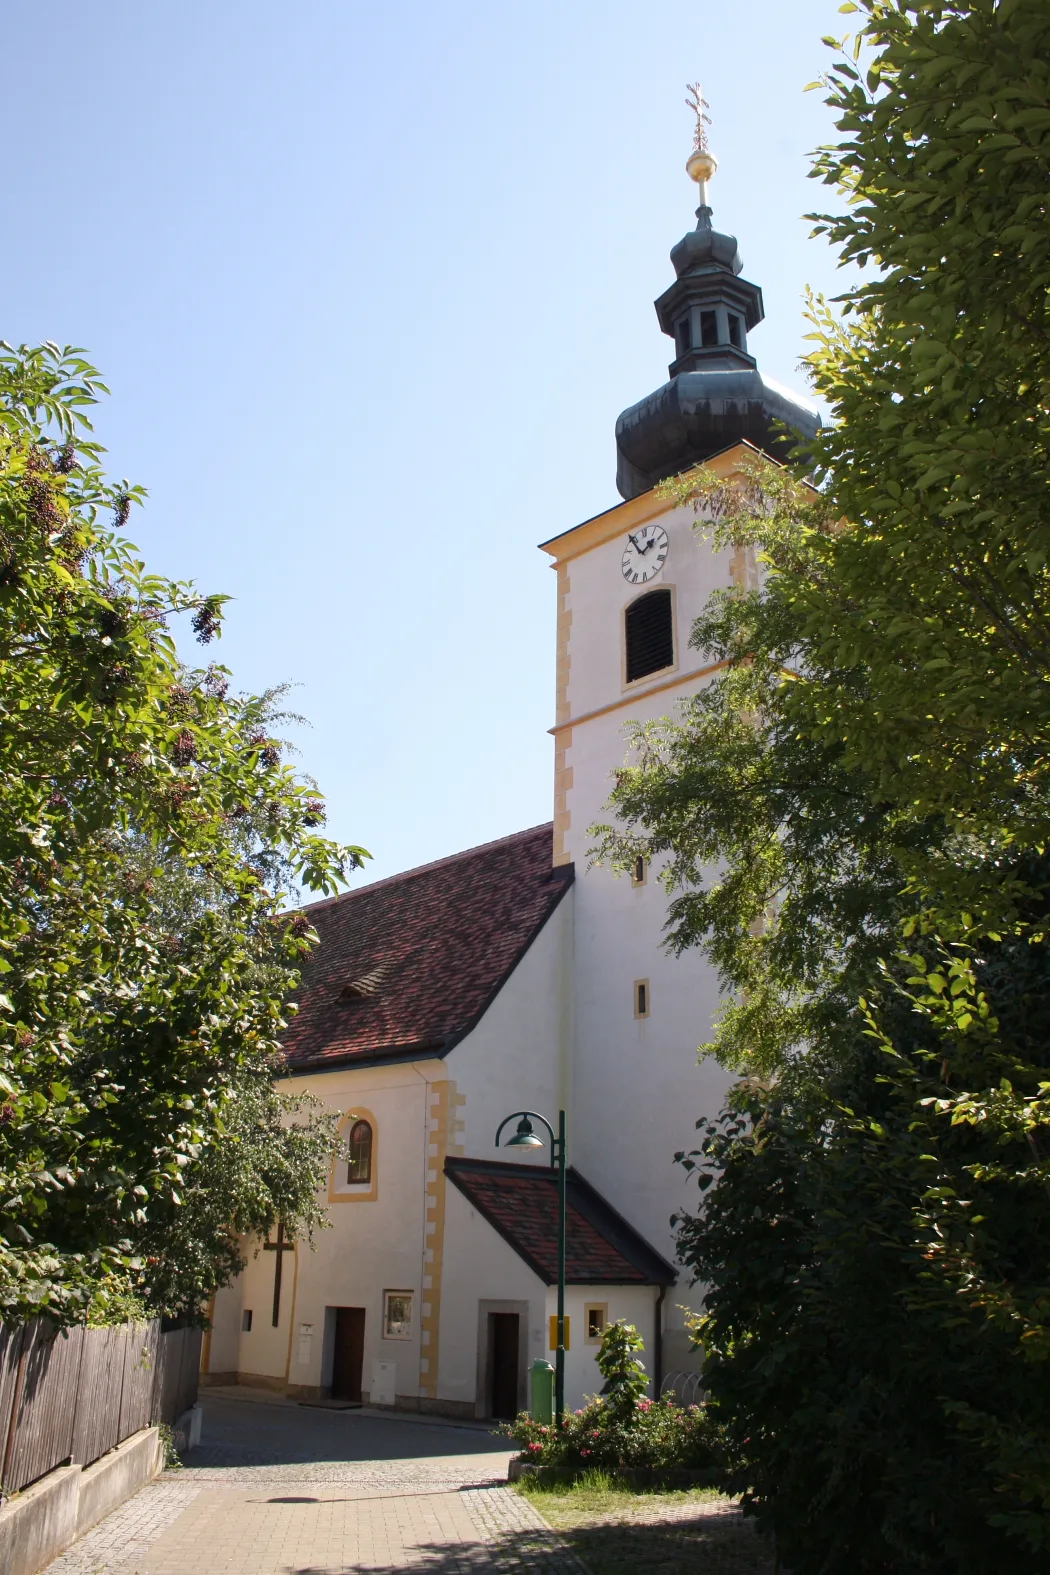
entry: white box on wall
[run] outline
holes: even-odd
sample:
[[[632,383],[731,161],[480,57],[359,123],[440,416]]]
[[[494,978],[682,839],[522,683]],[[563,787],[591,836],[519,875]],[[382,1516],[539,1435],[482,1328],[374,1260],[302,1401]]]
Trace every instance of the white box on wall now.
[[[394,1406],[396,1385],[396,1362],[374,1360],[371,1365],[371,1382],[369,1400],[372,1405]]]

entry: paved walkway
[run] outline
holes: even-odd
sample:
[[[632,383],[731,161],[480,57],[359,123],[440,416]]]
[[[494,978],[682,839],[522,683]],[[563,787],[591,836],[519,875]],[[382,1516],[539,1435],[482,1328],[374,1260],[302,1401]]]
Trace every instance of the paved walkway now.
[[[429,1421],[300,1407],[269,1397],[205,1393],[202,1441],[182,1470],[166,1472],[54,1562],[45,1575],[263,1575],[377,1575],[411,1569],[442,1575],[497,1575],[522,1571],[537,1575],[584,1575],[583,1567],[527,1501],[503,1487],[510,1452],[504,1440],[480,1428],[449,1426]]]

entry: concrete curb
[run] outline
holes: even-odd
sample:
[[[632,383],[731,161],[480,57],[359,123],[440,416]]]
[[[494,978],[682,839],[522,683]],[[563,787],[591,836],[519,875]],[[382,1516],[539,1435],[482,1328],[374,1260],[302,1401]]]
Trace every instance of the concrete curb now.
[[[67,1549],[77,1539],[157,1476],[165,1464],[165,1448],[158,1427],[151,1427],[138,1432],[85,1469],[77,1465],[60,1466],[0,1507],[0,1575],[34,1575]]]
[[[81,1470],[78,1466],[65,1466],[56,1469],[0,1508],[0,1575],[33,1575],[56,1557],[75,1539]]]
[[[81,1472],[75,1536],[81,1536],[156,1476],[163,1467],[165,1456],[164,1445],[157,1427],[152,1427],[135,1434]]]

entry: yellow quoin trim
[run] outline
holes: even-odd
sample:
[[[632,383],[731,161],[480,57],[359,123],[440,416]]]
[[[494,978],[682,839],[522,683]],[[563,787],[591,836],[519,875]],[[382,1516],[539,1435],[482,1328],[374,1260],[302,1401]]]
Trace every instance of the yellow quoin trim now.
[[[299,1256],[299,1246],[297,1241],[294,1245],[293,1258],[293,1282],[289,1323],[284,1383],[287,1388],[290,1377],[291,1360],[297,1303]]]
[[[555,866],[570,862],[570,855],[566,849],[566,835],[571,825],[571,812],[568,807],[568,795],[573,785],[573,767],[566,764],[567,751],[572,747],[572,727],[566,724],[558,733],[555,755],[554,853],[553,862]]]
[[[556,659],[556,720],[561,721],[568,717],[569,703],[568,693],[570,670],[570,635],[572,623],[572,612],[568,605],[571,584],[567,564],[559,563],[557,567],[557,636]]]
[[[758,590],[760,581],[759,568],[756,550],[753,545],[736,547],[730,563],[730,577],[735,587],[744,591]]]
[[[426,1174],[424,1242],[420,1322],[421,1340],[419,1370],[419,1387],[421,1398],[437,1399],[439,1371],[440,1318],[446,1193],[445,1157],[463,1154],[462,1136],[466,1123],[459,1114],[467,1101],[450,1078],[427,1086]]]
[[[562,563],[557,565],[557,588],[556,723],[565,723],[569,717],[570,639],[573,613],[567,604],[571,588],[568,566]],[[568,807],[568,796],[573,784],[573,769],[566,764],[566,751],[571,747],[572,736],[570,731],[558,740],[555,759],[554,841],[553,862],[555,866],[570,862],[570,856],[566,849],[566,836],[571,824],[571,813]]]

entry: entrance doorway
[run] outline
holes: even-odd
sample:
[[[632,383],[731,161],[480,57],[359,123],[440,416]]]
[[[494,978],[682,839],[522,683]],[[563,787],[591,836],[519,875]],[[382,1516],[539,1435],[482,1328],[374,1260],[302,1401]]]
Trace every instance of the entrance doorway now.
[[[519,1317],[518,1313],[490,1312],[488,1316],[488,1344],[490,1363],[490,1405],[488,1414],[497,1419],[513,1420],[518,1411]]]
[[[331,1397],[361,1404],[364,1346],[365,1308],[337,1307],[335,1321]]]

